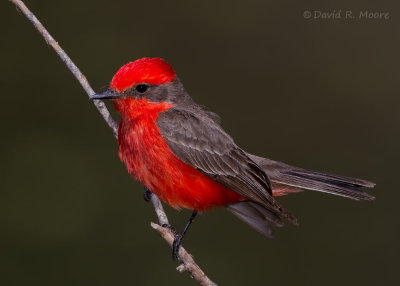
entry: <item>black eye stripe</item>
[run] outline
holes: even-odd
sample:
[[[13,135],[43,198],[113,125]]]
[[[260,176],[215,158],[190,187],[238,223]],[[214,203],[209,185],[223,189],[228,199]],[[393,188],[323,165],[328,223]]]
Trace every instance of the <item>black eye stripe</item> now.
[[[142,93],[144,93],[148,88],[149,87],[145,84],[137,84],[135,88],[137,92]]]

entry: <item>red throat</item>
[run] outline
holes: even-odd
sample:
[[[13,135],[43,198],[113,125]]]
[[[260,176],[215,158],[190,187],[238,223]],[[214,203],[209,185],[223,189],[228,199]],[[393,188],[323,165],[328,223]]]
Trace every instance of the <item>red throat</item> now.
[[[177,77],[173,69],[167,62],[160,58],[144,58],[128,63],[121,67],[114,76],[109,87],[119,92],[123,91],[137,84],[142,83],[146,83],[156,85],[163,84],[171,81]]]
[[[173,106],[173,104],[165,102],[156,103],[154,102],[149,102],[146,98],[138,99],[133,98],[129,97],[120,99],[114,100],[114,107],[118,113],[122,114],[122,121],[127,120],[136,122],[137,121],[141,121],[145,119],[150,119],[155,121],[159,113],[167,110]]]

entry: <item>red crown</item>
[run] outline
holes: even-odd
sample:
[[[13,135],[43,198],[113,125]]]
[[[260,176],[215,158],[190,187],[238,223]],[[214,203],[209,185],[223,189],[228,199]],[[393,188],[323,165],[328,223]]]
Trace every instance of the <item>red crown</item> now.
[[[128,63],[121,67],[114,76],[110,84],[110,88],[120,92],[125,90],[139,83],[145,83],[157,85],[166,83],[172,81],[176,76],[176,75],[173,69],[167,62],[160,58],[143,58],[137,60],[133,62]]]

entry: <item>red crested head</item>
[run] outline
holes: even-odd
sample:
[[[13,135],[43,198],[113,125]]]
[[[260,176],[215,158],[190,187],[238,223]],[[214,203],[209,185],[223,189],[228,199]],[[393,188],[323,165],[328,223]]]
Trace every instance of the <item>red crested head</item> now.
[[[137,84],[141,83],[145,83],[155,85],[163,84],[172,81],[177,77],[173,69],[167,62],[160,58],[143,58],[137,60],[133,62],[128,63],[121,67],[114,76],[110,84],[110,88],[116,91],[121,92]]]

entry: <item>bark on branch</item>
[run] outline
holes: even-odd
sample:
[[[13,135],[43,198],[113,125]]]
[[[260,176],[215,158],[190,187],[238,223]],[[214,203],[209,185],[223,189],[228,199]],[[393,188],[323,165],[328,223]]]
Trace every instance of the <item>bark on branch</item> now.
[[[8,0],[11,2],[18,8],[35,27],[44,38],[48,45],[50,45],[73,74],[85,90],[89,97],[96,93],[89,84],[86,78],[61,47],[49,33],[36,17],[26,6],[23,1],[17,0]],[[216,284],[210,280],[195,262],[190,254],[182,247],[179,250],[178,258],[181,264],[177,268],[178,271],[183,272],[188,272],[201,286],[214,286]],[[151,200],[158,218],[159,224],[151,223],[151,227],[157,231],[158,231],[171,248],[174,238],[174,234],[170,229],[162,227],[161,225],[168,224],[168,219],[159,198],[153,194]],[[102,116],[105,121],[111,129],[115,137],[119,134],[117,132],[118,126],[105,105],[102,101],[96,100],[95,99],[94,104]]]

